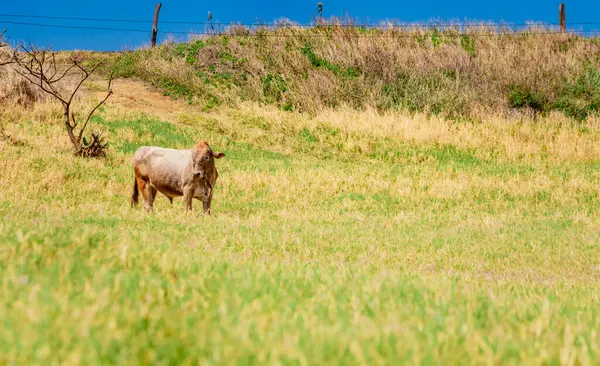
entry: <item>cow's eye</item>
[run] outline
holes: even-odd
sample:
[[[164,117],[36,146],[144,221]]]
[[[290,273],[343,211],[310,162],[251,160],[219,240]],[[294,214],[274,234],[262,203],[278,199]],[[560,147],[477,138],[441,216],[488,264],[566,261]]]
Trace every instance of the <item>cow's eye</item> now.
[[[209,156],[207,155],[206,155],[203,160],[206,161],[210,160],[209,159]]]

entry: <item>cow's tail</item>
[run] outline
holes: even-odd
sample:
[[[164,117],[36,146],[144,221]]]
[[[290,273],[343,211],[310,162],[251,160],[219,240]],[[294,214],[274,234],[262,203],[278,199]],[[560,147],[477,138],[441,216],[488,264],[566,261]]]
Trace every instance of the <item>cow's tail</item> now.
[[[138,186],[137,183],[137,179],[138,178],[134,177],[133,192],[131,198],[131,207],[132,207],[136,206],[138,202],[139,192]]]

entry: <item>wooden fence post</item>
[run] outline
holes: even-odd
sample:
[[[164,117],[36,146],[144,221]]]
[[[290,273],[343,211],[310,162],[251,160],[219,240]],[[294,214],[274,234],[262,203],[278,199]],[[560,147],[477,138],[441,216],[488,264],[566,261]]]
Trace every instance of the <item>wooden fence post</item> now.
[[[317,4],[318,16],[318,22],[321,23],[322,21],[322,14],[323,6],[322,2],[320,2]]]
[[[564,3],[560,3],[559,8],[559,21],[561,33],[566,31],[566,22],[565,7]]]
[[[211,12],[209,10],[208,13],[208,18],[212,33],[213,31],[214,33],[213,20],[213,16]]]
[[[153,47],[155,47],[158,30],[158,26],[159,12],[161,8],[162,3],[157,3],[155,9],[154,15],[152,32],[151,45]]]

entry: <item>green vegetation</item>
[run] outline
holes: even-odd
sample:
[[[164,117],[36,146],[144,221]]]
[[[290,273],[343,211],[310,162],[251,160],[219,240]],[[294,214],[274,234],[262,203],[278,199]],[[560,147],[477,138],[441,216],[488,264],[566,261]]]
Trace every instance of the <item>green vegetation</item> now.
[[[135,76],[136,72],[136,64],[138,56],[137,52],[128,52],[122,54],[116,61],[111,71],[114,73],[114,77],[116,78],[125,77],[123,78]]]
[[[176,99],[181,97],[188,98],[190,101],[193,94],[191,90],[185,84],[181,84],[177,82],[167,78],[163,78],[158,81],[158,86],[163,89],[163,95],[170,96]]]
[[[323,67],[329,70],[336,75],[340,76],[355,77],[360,76],[360,71],[356,68],[351,67],[347,68],[341,67],[326,60],[317,56],[308,44],[301,49],[302,54],[306,56],[310,62],[312,66],[316,68]]]
[[[460,37],[460,40],[462,48],[472,57],[476,56],[475,42],[475,38],[466,34],[462,34]]]
[[[285,81],[281,75],[276,75],[268,74],[262,79],[263,89],[263,93],[267,102],[271,103],[280,102],[282,101],[284,93],[287,91],[287,86]]]
[[[600,231],[596,221],[600,207],[597,184],[600,131],[555,124],[520,125],[508,123],[456,126],[436,136],[439,122],[417,119],[414,125],[397,125],[397,116],[331,115],[316,120],[271,109],[221,109],[211,114],[181,115],[182,124],[173,124],[145,116],[125,117],[107,109],[92,122],[107,133],[112,145],[107,160],[84,160],[71,155],[68,145],[50,142],[63,131],[60,123],[25,122],[6,126],[16,140],[0,140],[0,216],[0,259],[0,363],[16,364],[189,364],[206,363],[276,364],[285,363],[332,364],[532,363],[536,364],[595,363],[599,360],[598,266]],[[159,195],[154,215],[128,208],[133,176],[129,160],[137,146],[148,144],[184,148],[203,138],[227,155],[220,161],[212,218],[202,218],[198,209],[187,215],[180,199],[171,204]],[[563,147],[586,146],[583,154]]]
[[[527,107],[537,112],[545,113],[553,110],[557,110],[563,112],[567,116],[579,121],[584,121],[589,115],[596,114],[600,109],[600,70],[596,70],[592,67],[588,66],[581,75],[573,82],[567,84],[561,88],[557,96],[553,98],[518,86],[512,86],[508,95],[508,99],[510,107],[517,108],[523,108]]]
[[[511,86],[510,91],[508,95],[509,106],[513,108],[523,108],[527,107],[539,112],[546,110],[546,106],[547,102],[541,97],[534,92],[518,86]]]
[[[195,64],[197,61],[197,55],[200,49],[205,48],[205,42],[201,40],[196,41],[188,43],[190,44],[184,43],[178,44],[175,48],[175,52],[177,56],[185,56],[185,59],[188,64]]]
[[[568,84],[564,88],[555,103],[555,108],[563,112],[567,115],[581,121],[585,119],[590,115],[600,111],[600,69],[591,65],[589,65],[574,83]]]

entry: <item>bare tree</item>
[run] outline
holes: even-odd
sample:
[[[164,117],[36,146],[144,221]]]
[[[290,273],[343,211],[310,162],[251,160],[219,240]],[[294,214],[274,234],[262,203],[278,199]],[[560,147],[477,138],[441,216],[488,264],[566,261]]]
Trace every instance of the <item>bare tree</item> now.
[[[81,125],[79,120],[78,122],[72,109],[72,105],[76,95],[85,81],[101,66],[103,62],[98,62],[90,66],[84,65],[74,56],[64,65],[59,65],[56,59],[56,53],[43,49],[39,49],[32,45],[27,46],[21,45],[14,52],[12,58],[14,70],[29,82],[62,103],[63,109],[63,117],[67,133],[75,151],[76,155],[88,157],[104,157],[107,144],[100,134],[92,133],[89,143],[84,136],[85,129],[94,113],[113,93],[111,88],[113,75],[109,76],[106,95],[89,113]],[[66,78],[76,78],[75,87],[70,91],[62,91],[58,84]],[[65,70],[59,70],[59,66],[63,66]]]

